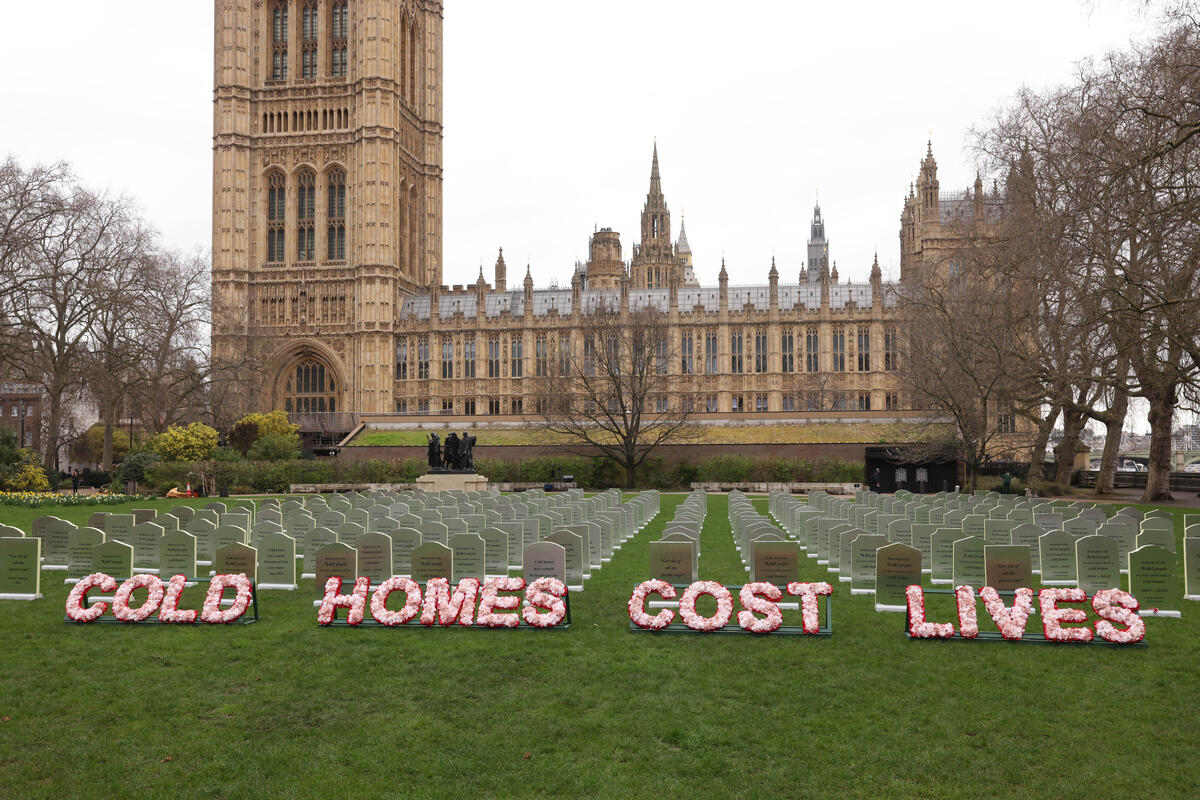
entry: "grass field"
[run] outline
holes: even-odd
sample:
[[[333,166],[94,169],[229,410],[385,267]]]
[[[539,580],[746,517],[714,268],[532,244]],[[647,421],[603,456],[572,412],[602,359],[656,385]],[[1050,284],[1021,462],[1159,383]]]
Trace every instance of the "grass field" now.
[[[780,444],[881,442],[910,441],[925,437],[929,432],[902,424],[880,423],[835,424],[806,425],[697,425],[682,444]],[[569,439],[545,431],[535,425],[525,429],[489,429],[479,434],[489,445],[543,445],[568,442]],[[425,446],[428,441],[428,430],[400,430],[368,429],[363,431],[350,442],[348,446]]]
[[[223,628],[63,624],[62,574],[43,573],[45,599],[36,603],[0,602],[0,797],[364,797],[387,793],[419,797],[879,797],[1186,798],[1200,796],[1200,772],[1194,764],[1200,735],[1200,604],[1185,604],[1183,620],[1149,619],[1146,648],[907,641],[901,614],[876,614],[870,597],[851,597],[847,584],[836,585],[832,638],[629,634],[625,604],[634,585],[647,577],[648,546],[683,495],[665,495],[660,516],[573,596],[570,631],[322,629],[317,626],[312,580],[298,592],[262,592],[261,623]],[[745,580],[729,531],[725,496],[712,496],[702,536],[701,577],[738,585]],[[23,526],[47,510],[0,509],[0,521]],[[824,570],[805,558],[805,578],[827,580]],[[59,515],[84,521],[92,509],[72,509]]]

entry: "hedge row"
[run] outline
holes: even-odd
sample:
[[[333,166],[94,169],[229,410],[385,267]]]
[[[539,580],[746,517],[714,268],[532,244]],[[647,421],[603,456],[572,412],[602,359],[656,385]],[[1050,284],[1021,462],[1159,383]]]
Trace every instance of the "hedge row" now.
[[[350,461],[324,459],[314,460],[209,462],[202,466],[216,474],[216,486],[229,488],[232,493],[283,492],[293,483],[411,483],[428,470],[426,464],[418,459]],[[822,458],[812,462],[799,459],[759,458],[731,455],[703,459],[696,463],[686,462],[666,464],[660,459],[648,459],[635,473],[638,488],[679,488],[695,482],[862,482],[863,464]],[[572,475],[577,485],[589,488],[620,487],[624,472],[608,459],[566,456],[533,458],[520,461],[478,459],[477,471],[495,482],[547,483]],[[147,467],[144,486],[161,494],[174,487],[199,486],[200,464],[185,462],[158,462]]]

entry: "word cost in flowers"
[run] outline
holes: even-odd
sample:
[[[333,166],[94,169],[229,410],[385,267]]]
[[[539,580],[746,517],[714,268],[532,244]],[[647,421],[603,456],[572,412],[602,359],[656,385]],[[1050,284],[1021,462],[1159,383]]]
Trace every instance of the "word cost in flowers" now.
[[[798,628],[783,626],[783,588],[770,582],[753,582],[741,586],[738,597],[742,609],[737,613],[736,625],[729,625],[733,615],[733,597],[730,589],[715,581],[697,581],[690,584],[678,598],[678,604],[670,603],[677,598],[677,587],[663,580],[655,579],[642,582],[635,588],[628,603],[628,612],[632,625],[639,629],[653,631],[735,632],[739,630],[757,634],[766,634],[778,631],[814,635],[831,632],[828,628],[820,628],[819,598],[832,596],[832,586],[826,582],[805,583],[793,582],[786,585],[786,595],[799,598],[799,609],[802,615],[802,625]],[[714,614],[704,617],[696,611],[698,598],[707,595],[716,600],[717,608]],[[652,616],[644,609],[650,594],[657,594],[667,606]],[[676,605],[684,626],[672,626],[676,613],[672,605]]]
[[[400,627],[419,617],[421,627],[454,626],[493,628],[516,628],[523,622],[527,626],[543,629],[568,626],[570,622],[566,586],[561,580],[549,577],[539,578],[526,585],[524,579],[517,577],[492,578],[482,583],[476,578],[463,578],[452,593],[447,578],[433,578],[425,583],[424,595],[420,583],[405,577],[393,577],[385,581],[371,594],[369,577],[358,577],[349,593],[342,593],[342,577],[330,577],[325,584],[325,593],[318,612],[318,622],[325,626],[334,624],[338,608],[347,610],[345,624],[352,626],[365,624]],[[404,606],[391,610],[386,605],[393,593],[401,593],[405,598]],[[366,621],[368,605],[371,619]]]
[[[1115,644],[1137,644],[1145,639],[1145,623],[1138,614],[1139,604],[1135,597],[1119,589],[1101,590],[1091,597],[1091,607],[1099,618],[1093,626],[1064,627],[1064,623],[1072,624],[1089,623],[1088,613],[1081,607],[1060,607],[1059,603],[1084,604],[1090,599],[1082,588],[1043,588],[1038,595],[1039,614],[1042,622],[1042,636],[1026,637],[1026,624],[1033,611],[1033,589],[1020,587],[1013,592],[1012,605],[1006,605],[996,588],[985,586],[977,593],[972,586],[957,586],[954,591],[958,622],[957,636],[966,639],[1038,640],[1056,643],[1088,643],[1099,641]],[[926,619],[925,592],[919,584],[906,587],[907,605],[907,634],[914,639],[951,639],[957,635],[953,622],[933,622]],[[982,600],[999,633],[981,636],[977,612],[977,598]]]
[[[85,607],[83,601],[89,591],[115,592],[111,604],[112,614],[118,622],[137,623],[145,621],[157,612],[157,622],[170,624],[231,624],[241,619],[249,607],[253,596],[253,584],[245,574],[228,574],[216,575],[211,579],[201,611],[177,608],[186,584],[184,575],[175,575],[165,584],[158,576],[150,574],[138,574],[119,584],[112,576],[102,573],[93,573],[81,579],[73,588],[66,601],[66,616],[71,622],[90,623],[100,620],[110,605],[107,601],[98,600]],[[221,600],[226,589],[236,589],[236,595],[230,608],[221,609]],[[140,589],[147,589],[147,599],[135,609],[131,604],[133,593]]]

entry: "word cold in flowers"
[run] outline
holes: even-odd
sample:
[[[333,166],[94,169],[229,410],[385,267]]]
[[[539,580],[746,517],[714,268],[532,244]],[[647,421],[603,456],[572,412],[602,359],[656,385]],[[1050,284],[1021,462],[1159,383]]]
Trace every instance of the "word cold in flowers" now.
[[[407,577],[391,577],[371,592],[369,577],[357,577],[348,593],[343,593],[343,578],[331,576],[326,583],[324,597],[318,612],[318,623],[324,626],[343,624],[355,627],[366,624],[393,627],[405,626],[415,619],[423,627],[455,626],[491,628],[529,627],[542,629],[570,627],[570,616],[566,585],[557,578],[543,577],[528,584],[520,577],[492,578],[482,583],[474,578],[463,578],[453,590],[446,578],[429,579],[424,586]],[[394,609],[387,606],[393,593],[404,597],[404,604],[393,603]],[[346,609],[346,621],[337,620],[337,609]]]
[[[211,578],[203,607],[200,611],[179,609],[178,605],[187,581],[184,575],[175,575],[165,583],[155,574],[138,574],[119,584],[112,576],[102,573],[92,573],[75,584],[66,601],[66,621],[81,623],[112,621],[124,623],[137,623],[149,620],[166,624],[232,624],[242,619],[254,599],[253,582],[244,574],[221,574]],[[104,617],[111,604],[103,599],[84,605],[89,592],[114,592],[111,602],[112,618]],[[133,593],[140,589],[147,589],[147,598],[139,607],[133,608]],[[222,608],[222,597],[229,588],[237,593],[229,608]]]
[[[825,596],[827,605],[833,589],[829,583],[788,583],[785,587],[767,582],[756,582],[728,588],[715,581],[695,581],[679,595],[675,585],[656,579],[642,582],[633,591],[627,606],[632,631],[699,632],[743,632],[759,634],[778,633],[812,635],[829,635],[832,629],[820,625],[819,597]],[[696,610],[697,600],[706,595],[716,600],[717,611],[710,616],[703,616]],[[801,626],[783,626],[783,609],[798,607],[801,613]],[[664,602],[657,603],[664,608],[653,615],[646,611],[647,598],[653,594],[658,595]],[[738,590],[738,599],[742,609],[734,616],[732,590]],[[799,603],[781,603],[785,592],[789,596],[799,598]],[[683,625],[673,625],[677,611],[670,606],[676,606]]]
[[[1081,588],[1043,588],[1036,598],[1042,626],[1042,635],[1026,636],[1026,624],[1034,609],[1034,591],[1029,588],[1019,588],[1012,592],[1011,605],[1007,604],[996,589],[986,585],[977,594],[972,586],[958,586],[953,590],[958,620],[957,637],[966,639],[1079,643],[1104,642],[1115,644],[1138,644],[1144,641],[1146,625],[1138,613],[1139,603],[1135,597],[1119,589],[1101,590],[1091,597],[1091,607],[1099,619],[1090,627],[1088,614],[1083,608],[1058,605],[1086,603],[1090,598]],[[907,604],[906,634],[913,639],[950,639],[956,637],[955,623],[927,621],[925,605],[926,591],[920,585],[911,585],[906,588]],[[999,633],[980,631],[976,605],[981,598]],[[1064,623],[1076,624],[1084,623],[1084,627],[1065,627]]]

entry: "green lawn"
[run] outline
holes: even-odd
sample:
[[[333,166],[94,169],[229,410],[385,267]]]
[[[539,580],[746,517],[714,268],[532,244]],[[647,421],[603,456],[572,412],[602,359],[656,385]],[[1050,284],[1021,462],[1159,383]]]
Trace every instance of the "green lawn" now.
[[[875,614],[871,597],[851,597],[847,584],[835,584],[833,637],[630,635],[625,606],[632,587],[647,576],[648,546],[683,495],[667,495],[657,522],[622,549],[572,602],[573,626],[568,632],[318,628],[311,580],[298,593],[262,592],[260,624],[222,628],[63,624],[62,574],[44,572],[43,602],[0,602],[0,795],[11,798],[80,796],[364,797],[386,793],[419,797],[809,797],[1194,797],[1200,794],[1200,773],[1193,764],[1200,735],[1200,604],[1186,604],[1182,620],[1148,619],[1147,648],[907,641],[900,614]],[[745,581],[726,522],[726,497],[712,496],[702,538],[701,577],[736,585]],[[0,506],[0,521],[27,527],[35,513]],[[805,558],[805,578],[827,580],[824,570]],[[92,509],[72,509],[59,516],[84,521]]]

